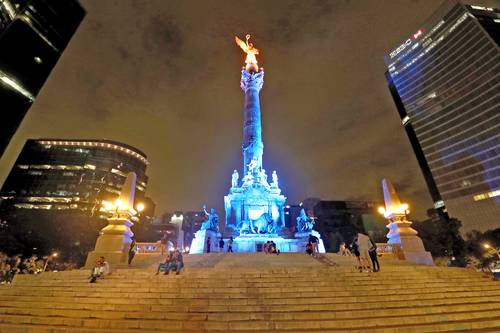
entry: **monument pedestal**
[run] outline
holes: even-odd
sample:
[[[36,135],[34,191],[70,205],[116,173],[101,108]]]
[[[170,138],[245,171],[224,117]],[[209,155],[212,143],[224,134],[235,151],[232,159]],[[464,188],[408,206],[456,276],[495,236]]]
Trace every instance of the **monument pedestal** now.
[[[195,237],[192,241],[189,253],[192,254],[207,253],[207,241],[210,236],[210,252],[219,252],[219,241],[221,237],[221,233],[211,230],[206,230],[200,230],[195,233]]]
[[[389,229],[389,233],[387,234],[388,244],[400,244],[405,258],[405,260],[418,264],[427,265],[434,265],[432,256],[429,252],[425,250],[422,240],[417,236],[418,232],[411,227],[411,221],[396,221],[391,223],[387,226]]]
[[[108,219],[108,225],[102,229],[97,239],[94,251],[89,252],[86,262],[85,267],[90,268],[94,267],[95,263],[102,255],[111,266],[118,264],[123,264],[127,263],[130,244],[133,233],[130,228],[134,224],[127,218],[116,217]]]

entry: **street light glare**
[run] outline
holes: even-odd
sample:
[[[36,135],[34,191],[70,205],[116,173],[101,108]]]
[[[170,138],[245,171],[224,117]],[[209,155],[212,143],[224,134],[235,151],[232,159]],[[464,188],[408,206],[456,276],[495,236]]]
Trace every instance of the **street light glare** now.
[[[139,212],[141,212],[145,209],[145,205],[143,203],[139,203],[136,208],[137,208],[138,213]]]
[[[379,213],[383,215],[386,213],[384,212],[386,212],[384,207],[379,207],[378,210]]]
[[[483,244],[483,246],[487,249],[489,249],[491,246],[487,243]]]

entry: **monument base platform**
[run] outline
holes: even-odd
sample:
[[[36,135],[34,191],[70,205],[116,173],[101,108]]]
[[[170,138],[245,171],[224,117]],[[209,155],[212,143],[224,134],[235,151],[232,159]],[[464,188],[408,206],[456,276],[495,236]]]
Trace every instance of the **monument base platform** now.
[[[189,253],[196,254],[202,253],[215,252],[219,251],[219,246],[218,244],[221,237],[222,237],[220,233],[215,231],[209,230],[200,230],[195,233],[195,237],[192,241]],[[210,245],[207,244],[208,238]]]
[[[261,234],[263,235],[253,234],[241,235],[234,238],[233,247],[233,252],[262,252],[264,244],[268,241],[273,241],[280,252],[305,252],[306,245],[310,234],[312,234],[319,239],[318,249],[320,253],[325,253],[325,249],[321,237],[317,231],[311,231],[313,232],[300,233],[296,233],[294,238],[288,239],[278,235],[279,234]],[[227,240],[225,240],[226,244]]]

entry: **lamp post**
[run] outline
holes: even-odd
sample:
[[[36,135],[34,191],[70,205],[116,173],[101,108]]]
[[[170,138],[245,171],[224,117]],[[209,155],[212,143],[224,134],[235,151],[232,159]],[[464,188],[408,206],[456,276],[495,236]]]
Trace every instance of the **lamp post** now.
[[[492,247],[490,244],[486,243],[482,245],[484,246],[483,247],[487,249],[487,250],[491,250],[490,249],[494,251],[500,260],[500,251],[496,248]]]
[[[59,254],[57,252],[53,252],[50,256],[48,256],[46,261],[44,265],[43,272],[45,272],[49,262],[52,258],[54,258],[58,257]]]

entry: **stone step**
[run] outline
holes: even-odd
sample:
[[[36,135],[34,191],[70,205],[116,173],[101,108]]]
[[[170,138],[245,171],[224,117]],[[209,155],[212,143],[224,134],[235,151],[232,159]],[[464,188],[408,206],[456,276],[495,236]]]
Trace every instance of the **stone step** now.
[[[414,315],[407,315],[403,317],[369,317],[356,320],[348,319],[324,319],[311,321],[307,320],[252,320],[250,324],[248,320],[234,321],[172,320],[124,319],[100,319],[70,318],[50,316],[22,315],[0,315],[0,323],[11,324],[27,324],[59,326],[110,329],[146,329],[158,331],[179,331],[183,330],[200,331],[210,330],[227,331],[244,331],[250,328],[254,331],[262,331],[275,330],[279,332],[291,330],[317,330],[321,329],[332,330],[350,330],[354,329],[365,330],[378,327],[393,328],[410,325],[415,326],[426,324],[451,324],[448,330],[453,329],[466,328],[462,322],[468,322],[475,321],[478,328],[486,328],[476,322],[495,321],[495,325],[499,325],[500,321],[496,315],[489,310],[470,310],[462,312]]]
[[[335,285],[324,287],[315,286],[294,288],[221,288],[191,288],[153,287],[136,289],[130,288],[108,288],[102,285],[94,287],[92,283],[84,288],[71,287],[65,288],[57,287],[41,290],[35,287],[19,287],[0,290],[0,297],[7,295],[33,296],[40,297],[44,296],[59,297],[91,297],[110,298],[120,294],[122,298],[199,298],[203,297],[218,298],[247,298],[251,297],[268,298],[309,297],[311,293],[324,297],[365,296],[401,295],[425,293],[471,291],[489,291],[498,289],[498,283],[493,281],[474,285],[462,284],[429,284],[425,286],[411,286],[399,288],[382,288],[378,285],[374,287],[368,286],[359,286],[355,288],[347,288],[341,285]]]
[[[446,278],[440,278],[432,277],[401,279],[379,276],[374,274],[350,278],[330,278],[303,280],[289,279],[233,280],[220,279],[216,280],[197,280],[185,278],[184,276],[172,274],[168,276],[162,274],[158,275],[151,274],[150,276],[139,279],[129,278],[128,280],[124,279],[113,279],[110,275],[98,281],[104,284],[112,284],[118,286],[133,285],[137,287],[155,283],[167,283],[178,286],[184,285],[201,287],[206,286],[235,287],[252,285],[253,286],[292,285],[292,286],[319,285],[326,285],[334,283],[343,284],[384,284],[388,285],[393,284],[421,284],[437,282],[460,283],[473,283],[492,280],[491,279],[478,277]],[[88,284],[88,276],[79,279],[69,280],[49,280],[27,279],[18,279],[14,280],[14,285],[23,286],[35,286],[39,287],[48,286],[83,286]]]
[[[428,291],[445,291],[457,289],[478,290],[487,290],[495,287],[500,288],[498,282],[490,281],[486,281],[481,283],[444,283],[446,282],[435,283],[406,285],[389,285],[389,286],[377,284],[371,285],[357,285],[335,284],[327,286],[285,287],[255,287],[251,286],[244,288],[235,288],[231,287],[225,288],[178,287],[172,286],[150,287],[134,288],[130,286],[126,287],[120,287],[116,286],[108,288],[106,284],[88,284],[78,287],[44,287],[44,288],[29,286],[27,287],[15,286],[11,288],[0,288],[0,295],[7,295],[18,294],[22,295],[35,294],[38,296],[81,296],[97,294],[101,294],[105,296],[112,295],[116,293],[122,293],[124,297],[148,297],[150,294],[152,298],[159,297],[174,293],[180,295],[212,294],[233,296],[242,295],[292,294],[303,293],[325,293],[340,294],[344,293],[361,294],[377,294],[381,291],[387,294],[404,292],[420,293]]]
[[[21,290],[25,292],[37,291],[38,292],[48,291],[75,292],[79,291],[90,292],[94,291],[99,292],[105,290],[109,292],[149,292],[153,293],[164,292],[188,292],[194,290],[198,292],[204,289],[212,292],[216,290],[232,293],[257,290],[261,290],[265,292],[284,291],[292,292],[293,291],[340,291],[351,290],[349,287],[353,287],[352,290],[410,290],[433,288],[462,287],[476,287],[499,286],[498,282],[487,279],[476,281],[459,282],[453,281],[429,281],[422,283],[396,284],[389,284],[390,288],[386,285],[378,283],[354,284],[339,283],[333,282],[317,283],[313,284],[309,283],[296,283],[248,284],[241,286],[208,286],[197,284],[189,285],[176,283],[169,280],[168,277],[162,277],[153,283],[145,283],[140,286],[133,286],[126,284],[111,283],[105,280],[100,280],[94,284],[87,283],[80,285],[62,285],[46,286],[42,289],[39,285],[21,284],[17,284],[4,288],[0,287],[0,293],[16,290]]]
[[[270,312],[266,311],[256,312],[201,313],[179,312],[150,311],[145,313],[137,311],[101,311],[78,309],[30,308],[13,307],[8,304],[0,306],[0,315],[19,315],[53,317],[112,319],[130,319],[163,320],[216,321],[225,321],[229,322],[238,321],[279,321],[294,320],[301,321],[335,319],[354,319],[361,320],[366,318],[370,318],[418,315],[443,314],[451,315],[462,312],[488,310],[492,312],[500,311],[500,302],[485,302],[487,303],[445,305],[429,307],[398,308],[382,309],[356,310],[318,311],[306,311]]]
[[[422,333],[433,333],[437,332],[460,333],[468,332],[481,333],[499,333],[500,321],[496,318],[483,318],[479,320],[453,321],[445,323],[437,323],[413,325],[402,325],[395,327],[388,327],[388,326],[357,329],[350,329],[349,333],[399,333],[403,332]],[[105,328],[101,329],[97,328],[61,327],[62,326],[24,324],[20,325],[0,323],[0,333],[139,333],[175,332],[182,333],[219,332],[233,332],[229,330],[220,330],[216,329],[210,330],[179,330],[181,331],[156,329],[151,330],[145,329],[119,329]],[[345,332],[345,329],[321,329],[317,330],[313,329],[308,330],[308,332]],[[304,333],[304,330],[286,330],[287,333]],[[237,333],[253,333],[255,330],[238,330]]]
[[[23,296],[9,296],[0,298],[0,304],[11,307],[49,309],[65,309],[101,311],[114,311],[167,312],[179,312],[184,313],[204,310],[200,306],[208,304],[203,300],[194,300],[189,303],[193,306],[186,305],[134,304],[127,303],[121,304],[105,303],[100,299],[83,299],[76,303],[74,298],[43,297],[32,299],[34,298]],[[406,300],[404,302],[382,301],[378,300],[361,302],[337,302],[339,303],[326,302],[322,304],[308,304],[306,309],[309,311],[332,311],[355,310],[380,309],[393,309],[413,307],[427,307],[449,305],[456,305],[486,303],[491,302],[491,296],[482,295],[484,296],[468,297],[430,298],[426,299]],[[268,313],[277,312],[298,311],[305,310],[303,305],[294,305],[286,304],[282,305],[278,308],[272,305],[245,305],[236,307],[227,304],[220,306],[209,306],[210,313],[223,312],[223,313],[236,311],[245,312],[256,312],[261,309]]]
[[[345,303],[368,302],[395,302],[400,301],[403,296],[405,301],[412,300],[422,300],[467,297],[480,297],[486,294],[492,297],[496,297],[500,296],[500,288],[492,288],[491,290],[473,291],[438,292],[421,294],[411,293],[402,296],[399,294],[375,295],[371,296],[363,295],[353,296],[321,297],[321,295],[317,295],[305,297],[285,298],[259,298],[258,296],[246,298],[229,298],[213,296],[208,295],[208,298],[199,298],[195,295],[187,298],[179,298],[174,295],[165,295],[165,298],[160,296],[151,298],[128,298],[123,295],[111,297],[101,297],[72,296],[66,298],[55,296],[46,297],[35,295],[30,296],[22,295],[10,295],[16,299],[26,301],[50,299],[55,303],[61,301],[85,303],[124,304],[129,304],[134,303],[141,304],[182,305],[188,305],[192,308],[201,311],[221,311],[227,311],[231,306],[264,305],[273,306],[294,305],[332,304]],[[225,310],[219,306],[226,306]],[[1,296],[3,300],[6,296]]]

